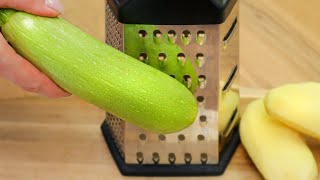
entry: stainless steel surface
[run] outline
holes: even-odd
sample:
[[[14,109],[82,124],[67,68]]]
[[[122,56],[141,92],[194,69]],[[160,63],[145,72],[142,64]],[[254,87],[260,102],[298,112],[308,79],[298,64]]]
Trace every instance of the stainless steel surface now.
[[[239,2],[237,2],[233,10],[228,18],[220,28],[220,43],[221,41],[220,48],[220,83],[222,90],[222,96],[226,94],[229,91],[233,91],[239,94],[239,89],[234,85],[239,85],[239,55],[239,19],[240,19],[238,15],[239,11]],[[225,142],[224,142],[228,137],[232,130],[236,124],[236,119],[232,119],[234,113],[239,113],[239,109],[234,109],[230,115],[231,119],[229,120],[228,125],[223,131],[220,135],[221,139],[220,144],[222,147]]]
[[[121,51],[123,51],[123,25],[117,21],[117,20],[113,14],[108,4],[106,4],[106,43]],[[118,118],[107,112],[106,117],[106,119],[110,128],[118,148],[123,157],[124,157],[124,153],[123,149],[124,145],[124,136],[125,136],[124,132],[125,122],[122,120]]]
[[[157,42],[157,39],[166,35],[170,37],[170,43],[174,43],[180,46],[184,52],[179,59],[183,64],[186,56],[188,56],[197,72],[199,87],[194,95],[199,104],[199,113],[193,125],[186,129],[180,132],[166,135],[152,133],[139,128],[116,117],[108,113],[106,117],[108,123],[112,130],[113,136],[124,158],[126,163],[136,164],[140,163],[147,164],[206,164],[217,164],[219,161],[219,152],[231,132],[235,124],[232,118],[223,133],[219,134],[218,130],[219,108],[220,95],[219,91],[225,87],[222,95],[228,91],[232,90],[238,92],[233,86],[234,83],[238,83],[238,69],[234,71],[238,64],[239,54],[239,35],[238,25],[234,26],[234,29],[230,30],[238,14],[238,2],[231,14],[223,24],[215,25],[189,25],[169,26],[165,25],[157,26],[160,31],[154,32],[156,37],[153,41]],[[106,42],[122,51],[125,46],[123,36],[123,25],[117,22],[110,9],[107,4],[107,14],[106,27],[107,37]],[[146,54],[141,53],[137,60],[145,61]],[[145,31],[142,29],[136,33],[141,37],[144,37]]]

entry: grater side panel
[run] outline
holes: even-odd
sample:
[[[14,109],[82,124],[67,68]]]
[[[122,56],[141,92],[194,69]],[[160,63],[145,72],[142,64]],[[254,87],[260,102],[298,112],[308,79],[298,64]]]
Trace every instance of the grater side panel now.
[[[222,94],[222,101],[224,96],[232,91],[236,93],[240,101],[240,99],[240,95],[238,87],[240,82],[239,73],[239,19],[239,2],[237,2],[227,20],[220,27],[220,55],[221,53],[220,60],[220,88],[223,89]],[[239,100],[238,104],[238,105],[229,115],[230,118],[226,128],[220,133],[221,144],[220,145],[220,149],[222,149],[224,145],[228,142],[232,131],[237,124],[238,124],[240,111],[240,102]]]
[[[107,2],[106,4],[106,43],[117,49],[121,51],[123,51],[123,25],[117,21],[116,17],[113,14]],[[124,153],[123,149],[124,145],[124,139],[125,131],[124,133],[125,122],[119,118],[107,112],[106,118],[106,122],[107,122],[111,130],[112,135],[115,142],[120,153],[121,153],[122,157],[124,157]]]
[[[199,113],[194,123],[186,129],[179,132],[166,135],[162,135],[149,132],[127,123],[125,125],[125,147],[126,163],[131,164],[138,164],[137,159],[143,160],[142,164],[155,164],[154,157],[159,158],[158,164],[170,164],[170,160],[174,159],[174,164],[186,164],[187,160],[191,158],[190,164],[217,164],[219,160],[218,115],[219,77],[219,25],[179,25],[175,26],[167,25],[158,25],[157,27],[164,35],[171,30],[175,31],[177,35],[176,45],[180,46],[184,52],[183,52],[191,61],[196,70],[197,76],[206,76],[206,87],[202,89],[198,88],[194,95],[195,100],[201,95],[204,99],[204,104],[199,102]],[[188,31],[192,34],[189,45],[184,45],[181,37],[184,30]],[[204,31],[206,35],[205,43],[200,46],[196,40],[196,34],[200,31]],[[198,53],[205,55],[205,64],[200,68],[195,61]],[[205,117],[205,121],[201,123],[200,116]],[[165,137],[165,140],[161,140],[160,136]],[[147,33],[152,35],[152,32]],[[146,137],[142,139],[139,137]]]

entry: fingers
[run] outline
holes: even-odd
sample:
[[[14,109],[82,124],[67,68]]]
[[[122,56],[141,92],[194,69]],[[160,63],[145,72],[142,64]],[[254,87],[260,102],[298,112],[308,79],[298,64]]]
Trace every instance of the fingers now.
[[[63,12],[63,7],[59,0],[0,0],[0,8],[11,8],[19,10],[38,15],[43,16],[55,17],[56,16]]]
[[[52,98],[57,98],[69,96],[70,94],[58,87],[55,83],[42,73],[30,63],[15,53],[15,52],[7,43],[0,33],[0,76],[11,81],[23,89],[30,92],[36,93]]]

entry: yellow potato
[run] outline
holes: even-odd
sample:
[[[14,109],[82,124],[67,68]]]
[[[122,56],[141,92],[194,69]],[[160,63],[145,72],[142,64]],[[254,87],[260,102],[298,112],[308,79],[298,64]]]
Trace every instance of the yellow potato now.
[[[310,82],[304,82],[306,83],[287,84],[274,89],[269,92],[266,97],[264,102],[266,107],[267,112],[274,118],[280,121],[290,127],[297,130],[304,134],[320,139],[320,83]]]
[[[235,118],[236,120],[236,121],[232,123],[238,123],[239,117],[239,111],[240,97],[239,93],[236,92],[232,90],[229,90],[221,99],[220,105],[219,122],[219,133],[222,133],[225,129],[232,116],[235,109],[238,108],[238,111]]]
[[[279,122],[271,118],[267,113],[264,106],[263,100],[259,99],[249,104],[244,113],[240,122],[240,136],[243,144],[249,155],[252,159],[258,169],[264,177],[265,179],[272,180],[316,180],[318,176],[317,165],[312,153],[299,133],[298,133]]]

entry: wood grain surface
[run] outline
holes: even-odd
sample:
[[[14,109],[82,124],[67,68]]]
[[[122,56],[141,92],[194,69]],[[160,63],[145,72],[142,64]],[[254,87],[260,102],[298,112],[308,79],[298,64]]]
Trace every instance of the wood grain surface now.
[[[59,99],[48,99],[37,95],[24,92],[6,80],[0,78],[0,179],[17,180],[35,179],[70,180],[140,179],[222,179],[253,180],[262,178],[242,146],[239,147],[224,175],[220,177],[191,178],[159,178],[123,177],[117,169],[105,144],[100,131],[100,125],[104,117],[103,111],[75,97]],[[240,27],[241,85],[250,88],[256,88],[269,89],[288,82],[315,81],[320,81],[320,15],[319,10],[320,0],[310,0],[306,2],[299,0],[284,1],[274,0],[240,0],[240,9],[241,23]],[[90,34],[103,41],[104,37],[104,0],[87,1],[83,0],[61,0],[65,5],[65,12],[64,17]],[[319,165],[320,161],[320,148],[318,143],[314,141],[310,143]],[[243,104],[249,103],[249,99],[243,99]]]

